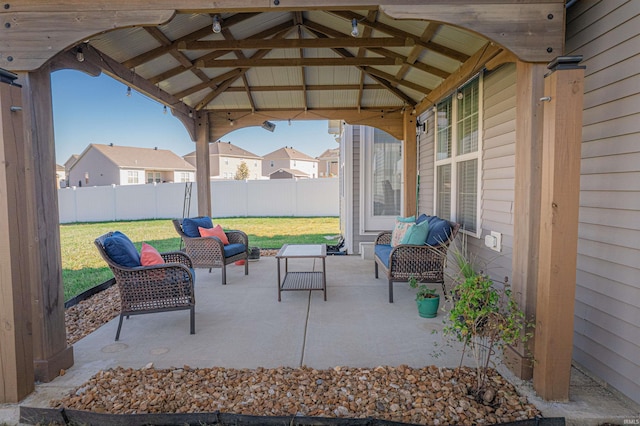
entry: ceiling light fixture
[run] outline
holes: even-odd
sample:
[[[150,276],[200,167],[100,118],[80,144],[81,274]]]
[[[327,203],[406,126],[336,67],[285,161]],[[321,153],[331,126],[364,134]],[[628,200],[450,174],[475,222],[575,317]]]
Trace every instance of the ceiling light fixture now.
[[[264,121],[261,127],[266,130],[272,132],[275,130],[276,125],[273,123],[268,121]]]
[[[79,46],[76,51],[76,58],[78,62],[84,62],[85,59],[82,46]]]
[[[128,86],[126,91],[126,95],[127,97],[131,97],[132,93],[132,90],[130,86]]]
[[[222,29],[221,24],[221,20],[219,15],[214,15],[213,20],[212,31],[217,34],[221,32]]]
[[[359,35],[358,24],[358,20],[355,18],[353,18],[352,21],[352,28],[351,35],[354,37],[358,37]]]
[[[163,108],[163,114],[165,114],[166,116],[167,112],[167,107],[166,104]]]

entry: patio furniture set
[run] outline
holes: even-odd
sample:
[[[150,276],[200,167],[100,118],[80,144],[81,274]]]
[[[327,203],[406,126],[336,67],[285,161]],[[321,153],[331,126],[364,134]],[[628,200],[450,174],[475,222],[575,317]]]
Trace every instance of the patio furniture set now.
[[[248,259],[250,251],[247,235],[243,231],[231,230],[223,231],[220,226],[214,227],[210,217],[199,217],[173,220],[173,224],[184,245],[183,250],[163,253],[144,243],[140,254],[130,239],[119,231],[110,232],[96,238],[94,242],[100,254],[114,274],[121,298],[121,311],[115,341],[119,339],[123,318],[140,314],[179,310],[190,310],[190,333],[195,335],[195,298],[194,294],[195,268],[213,269],[219,267],[222,271],[222,284],[226,285],[226,265],[244,260],[244,272],[248,275]],[[455,237],[461,225],[431,216],[422,215],[418,219],[408,218],[403,222],[398,221],[394,230],[380,233],[375,240],[375,278],[381,270],[387,276],[389,288],[389,302],[393,303],[393,282],[406,282],[413,276],[420,282],[441,283],[445,295],[444,270],[448,245]],[[278,302],[283,291],[322,291],[325,302],[327,299],[326,270],[326,244],[285,244],[277,254]],[[293,259],[314,259],[322,262],[321,271],[289,271],[289,261]],[[406,230],[413,227],[432,230],[428,234],[414,234],[412,239],[405,236]],[[281,261],[284,261],[284,275],[281,270]],[[405,226],[398,223],[410,224]]]

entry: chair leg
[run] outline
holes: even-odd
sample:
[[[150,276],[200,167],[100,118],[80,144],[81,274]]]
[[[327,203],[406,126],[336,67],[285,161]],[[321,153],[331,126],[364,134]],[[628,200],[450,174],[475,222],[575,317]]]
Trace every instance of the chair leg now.
[[[118,342],[123,320],[123,316],[121,313],[119,320],[119,322],[115,339],[116,342],[117,340]]]
[[[249,263],[248,258],[246,258],[245,261],[245,275],[248,275],[249,269],[248,271]]]
[[[378,265],[376,261],[374,261],[374,266],[375,278],[378,279]]]
[[[389,289],[389,303],[393,303],[393,281],[391,280],[388,281]]]
[[[446,286],[445,288],[445,283],[443,282],[440,284],[442,285],[443,295],[444,296],[446,297],[447,295]]]
[[[223,263],[222,268],[222,285],[226,285],[227,284],[226,279],[226,264]]]
[[[190,334],[195,334],[195,306],[191,306],[190,311]]]

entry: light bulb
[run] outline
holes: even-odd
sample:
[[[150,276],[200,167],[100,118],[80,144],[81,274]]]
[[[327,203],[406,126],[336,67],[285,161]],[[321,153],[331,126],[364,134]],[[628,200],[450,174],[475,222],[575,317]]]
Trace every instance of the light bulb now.
[[[213,18],[213,20],[212,31],[217,34],[221,32],[221,24],[219,15],[215,15]]]
[[[82,47],[78,47],[78,48],[76,52],[76,58],[78,62],[84,62],[85,58],[84,56]]]
[[[132,91],[130,86],[127,87],[126,95],[127,97],[131,97]]]
[[[235,122],[234,124],[234,120],[230,119],[229,120],[229,124],[230,126],[234,126]]]
[[[357,27],[358,22],[356,18],[353,18],[352,21],[352,28],[351,35],[354,37],[358,37],[359,33],[358,26]]]
[[[166,116],[167,112],[167,107],[166,104],[163,108],[163,114],[165,114]]]

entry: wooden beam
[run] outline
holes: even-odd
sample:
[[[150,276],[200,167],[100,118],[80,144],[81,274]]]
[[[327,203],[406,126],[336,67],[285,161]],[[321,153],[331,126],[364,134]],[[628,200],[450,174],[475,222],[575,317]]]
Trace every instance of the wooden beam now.
[[[250,86],[250,90],[253,92],[265,92],[288,91],[331,91],[336,90],[340,91],[349,90],[360,90],[360,84],[338,84],[336,85],[298,85],[276,86]],[[362,89],[369,90],[386,90],[384,87],[378,84],[364,84]],[[234,86],[228,88],[226,92],[242,92],[246,89],[242,87]]]
[[[187,68],[179,66],[152,77],[148,79],[151,84],[156,84],[194,68],[194,66]],[[253,35],[249,38],[254,38],[268,37],[279,33],[292,27],[293,25],[292,20],[273,27],[259,33]],[[227,55],[228,51],[220,51],[216,52],[212,52],[197,59],[204,61],[211,60]]]
[[[382,48],[373,47],[366,49],[381,56],[396,59],[396,64],[403,65],[407,62],[407,57],[401,54],[391,50]],[[341,37],[345,35],[341,32],[312,21],[305,21],[305,26],[310,29],[314,30],[330,37]],[[443,78],[449,77],[450,73],[444,70],[419,62],[415,62],[409,65],[419,70],[436,75]],[[363,36],[365,36],[368,29],[369,32],[373,31],[371,27],[364,27]]]
[[[163,55],[177,50],[179,45],[197,40],[211,35],[212,30],[210,25],[206,26],[175,40],[169,44],[164,44],[161,46],[139,55],[124,62],[123,65],[128,68],[134,68],[157,58]],[[245,20],[257,15],[257,11],[252,13],[239,13],[227,18],[224,23],[227,29]]]
[[[196,66],[204,68],[229,68],[233,67],[242,68],[265,67],[289,67],[312,66],[322,67],[327,66],[387,66],[400,65],[396,60],[388,58],[360,58],[350,57],[348,58],[280,58],[270,59],[256,58],[240,59],[196,61]]]
[[[227,50],[229,51],[251,49],[275,49],[320,48],[355,47],[397,47],[414,46],[413,39],[407,38],[388,37],[380,38],[365,38],[343,37],[341,38],[331,38],[319,40],[311,39],[264,39],[220,40],[198,41],[178,44],[178,49],[185,50]]]
[[[425,49],[421,46],[414,46],[409,55],[405,60],[399,71],[396,73],[395,78],[401,81],[405,77],[410,68],[410,66],[416,62],[420,55]],[[442,25],[430,21],[420,37],[420,40],[424,42],[429,42],[430,40],[441,26]],[[445,78],[448,76],[448,72],[446,75],[442,77]]]
[[[427,95],[416,107],[417,115],[420,114],[461,85],[484,67],[485,63],[497,55],[501,51],[500,47],[487,43],[473,55],[459,68],[446,79],[436,88]]]
[[[249,82],[247,78],[246,73],[242,74],[242,78],[243,84],[247,98],[251,106],[252,110],[256,110],[256,106],[253,97],[251,93]],[[235,40],[230,30],[226,27],[222,29],[222,34],[225,39],[230,40]],[[234,51],[235,56],[239,59],[246,59],[246,57],[242,51]]]
[[[275,121],[285,121],[289,119],[300,120],[341,120],[354,125],[365,125],[381,129],[398,139],[404,138],[403,120],[401,109],[393,107],[382,109],[363,109],[359,111],[352,108],[327,108],[323,109],[311,108],[306,111],[301,111],[297,109],[287,109],[277,110],[271,109],[252,112],[247,110],[235,112],[232,111],[230,115],[226,111],[208,111],[211,124],[211,132],[208,139],[212,141],[221,140],[226,134],[239,129],[254,126],[260,126],[264,120]],[[234,127],[228,125],[228,118],[234,119]]]
[[[210,165],[209,138],[211,125],[208,114],[198,112],[196,120],[197,124],[196,153],[196,176],[198,204],[198,216],[202,216],[211,217],[211,194],[210,171]]]
[[[512,277],[511,282],[513,293],[528,321],[535,320],[537,272],[540,226],[541,181],[543,110],[543,104],[539,99],[544,96],[544,75],[547,70],[546,65],[518,62],[516,68],[515,188],[514,211],[514,235],[512,263]],[[521,344],[506,348],[503,352],[505,363],[516,376],[524,380],[532,379],[533,372],[532,358],[534,342],[532,338],[526,345]]]
[[[357,101],[357,106],[359,112],[362,106],[362,101],[364,93],[365,79],[367,74],[361,70],[360,74],[359,89]],[[377,10],[372,10],[368,12],[367,17],[368,20],[374,22],[377,20]],[[364,38],[369,38],[373,31],[371,27],[365,27],[362,36]],[[361,58],[366,56],[366,48],[359,48],[356,57]]]
[[[374,22],[368,21],[366,17],[354,12],[346,11],[328,11],[331,13],[349,21],[356,18],[360,24],[371,27],[376,30],[383,32],[397,38],[408,38],[414,41],[415,44],[460,62],[466,61],[469,57],[469,56],[463,53],[431,41],[427,42],[423,41],[419,36],[403,31],[389,25],[379,22]]]
[[[417,91],[426,95],[430,93],[432,90],[406,80],[399,80],[393,75],[384,72],[374,68],[366,67],[366,71],[370,74],[374,75],[378,77],[382,78],[391,83],[409,88]]]
[[[416,214],[417,210],[417,196],[416,192],[417,186],[417,161],[418,163],[417,153],[416,116],[412,115],[412,108],[406,108],[402,114],[403,118],[403,181],[402,190],[404,203],[402,213],[405,216],[410,216]]]
[[[544,124],[542,158],[541,217],[536,310],[535,343],[533,382],[534,389],[545,400],[568,401],[573,344],[578,234],[578,224],[584,80],[584,66],[555,70],[545,77],[544,95],[550,99],[544,103]]]
[[[564,51],[565,11],[565,2],[560,0],[553,1],[530,1],[526,2],[512,1],[491,2],[431,1],[407,6],[388,4],[380,6],[384,13],[395,19],[422,19],[455,25],[475,32],[509,50],[521,60],[528,62],[548,62]]]
[[[17,403],[34,390],[33,342],[31,332],[31,304],[29,258],[28,248],[24,238],[24,230],[28,228],[26,212],[28,203],[27,194],[24,190],[25,174],[25,163],[21,90],[19,86],[0,82],[0,162],[3,166],[0,170],[0,232],[3,236],[3,242],[0,246],[0,332],[0,403]]]
[[[32,328],[35,377],[37,381],[48,382],[73,365],[73,348],[67,345],[65,326],[65,316],[60,244],[60,233],[57,192],[56,184],[52,178],[55,174],[55,145],[54,140],[50,68],[45,64],[40,70],[22,75],[25,136],[25,179],[22,190],[27,194],[27,209],[24,213],[29,224],[24,232],[24,243],[28,246],[30,275],[30,287],[32,299]]]
[[[156,86],[151,84],[147,81],[102,52],[88,44],[84,50],[85,63],[86,62],[102,69],[104,73],[109,75],[124,84],[134,87],[140,92],[164,105],[169,106],[173,110],[174,114],[181,114],[188,117],[191,108],[180,101],[180,99],[173,96]],[[72,54],[68,52],[65,54]]]

